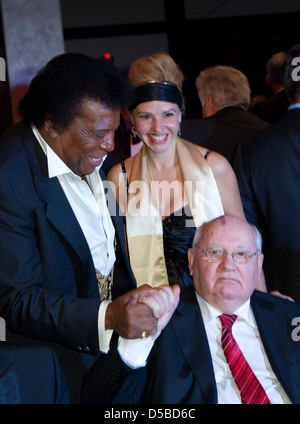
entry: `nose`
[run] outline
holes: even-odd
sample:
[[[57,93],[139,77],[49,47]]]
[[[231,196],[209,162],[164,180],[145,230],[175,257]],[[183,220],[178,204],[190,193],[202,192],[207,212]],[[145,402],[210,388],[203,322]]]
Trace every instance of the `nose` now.
[[[234,261],[233,257],[230,253],[225,255],[224,255],[219,265],[220,269],[225,270],[231,271],[232,270],[236,269],[236,264]]]
[[[101,141],[100,146],[101,149],[107,151],[107,152],[111,152],[113,151],[115,146],[114,143],[114,131],[110,131],[108,132],[107,132],[103,140]]]
[[[154,118],[153,120],[152,127],[153,131],[155,131],[157,133],[161,133],[163,128],[163,124],[161,119],[157,118]]]

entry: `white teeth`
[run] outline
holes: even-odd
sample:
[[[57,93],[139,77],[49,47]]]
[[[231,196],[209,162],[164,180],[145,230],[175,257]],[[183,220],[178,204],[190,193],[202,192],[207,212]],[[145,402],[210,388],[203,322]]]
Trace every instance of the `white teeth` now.
[[[166,135],[160,136],[155,135],[151,135],[151,138],[155,140],[156,141],[161,141],[165,139]]]

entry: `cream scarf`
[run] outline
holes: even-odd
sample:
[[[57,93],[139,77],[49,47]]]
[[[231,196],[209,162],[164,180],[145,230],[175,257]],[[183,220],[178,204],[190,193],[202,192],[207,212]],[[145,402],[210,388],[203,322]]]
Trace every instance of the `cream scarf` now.
[[[158,208],[155,192],[153,188],[155,183],[150,178],[147,160],[147,148],[144,144],[140,151],[134,158],[130,176],[128,192],[124,178],[120,179],[119,202],[122,210],[126,212],[126,228],[130,261],[138,286],[146,283],[153,287],[169,283],[165,263],[162,231],[163,233],[162,220]],[[187,226],[195,225],[197,227],[203,223],[224,214],[223,208],[215,179],[211,169],[197,147],[193,144],[177,137],[176,151],[179,165],[184,184],[185,204],[188,204],[192,214],[191,218],[185,222]]]

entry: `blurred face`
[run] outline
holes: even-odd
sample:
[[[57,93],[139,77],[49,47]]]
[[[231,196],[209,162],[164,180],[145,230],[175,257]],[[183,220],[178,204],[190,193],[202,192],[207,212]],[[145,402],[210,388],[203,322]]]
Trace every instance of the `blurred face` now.
[[[193,276],[195,289],[204,300],[224,313],[232,313],[239,307],[249,299],[255,287],[260,275],[262,265],[263,255],[257,252],[247,263],[237,264],[230,254],[221,257],[219,261],[211,263],[205,254],[201,250],[216,250],[229,253],[238,252],[246,252],[251,255],[258,250],[253,229],[244,221],[238,218],[225,216],[214,221],[207,227],[198,241],[196,241],[198,247],[189,250],[189,257],[190,271]]]
[[[82,112],[80,116],[76,117],[69,127],[61,133],[51,129],[51,136],[45,139],[55,152],[76,175],[88,175],[92,173],[97,166],[101,165],[103,158],[106,154],[114,149],[114,131],[119,126],[120,118],[120,110],[111,110],[95,101],[87,100],[82,105]]]
[[[133,124],[140,139],[142,141],[146,144],[149,149],[156,152],[166,150],[169,146],[175,142],[179,129],[181,118],[181,111],[177,104],[163,101],[152,101],[139,104],[132,113]]]

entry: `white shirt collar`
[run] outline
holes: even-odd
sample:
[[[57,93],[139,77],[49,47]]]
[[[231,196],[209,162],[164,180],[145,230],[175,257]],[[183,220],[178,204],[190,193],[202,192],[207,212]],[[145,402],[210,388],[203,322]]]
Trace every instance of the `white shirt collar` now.
[[[291,104],[288,108],[288,110],[299,108],[300,108],[300,103],[295,103]]]
[[[215,319],[223,313],[211,305],[206,301],[196,292],[196,295],[202,315],[203,316],[204,324],[208,324],[210,322]],[[236,310],[233,313],[237,315],[239,319],[245,320],[250,326],[255,326],[254,320],[251,309],[250,304],[250,299],[249,299]]]
[[[77,175],[68,167],[45,141],[34,124],[31,124],[32,130],[40,145],[47,157],[48,171],[49,178],[57,177],[57,176],[65,174],[72,174],[72,176],[79,179],[81,178]],[[103,157],[102,164],[94,169],[98,172],[107,156]]]

